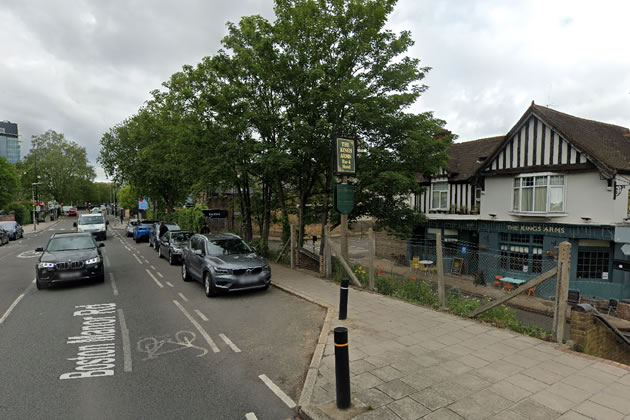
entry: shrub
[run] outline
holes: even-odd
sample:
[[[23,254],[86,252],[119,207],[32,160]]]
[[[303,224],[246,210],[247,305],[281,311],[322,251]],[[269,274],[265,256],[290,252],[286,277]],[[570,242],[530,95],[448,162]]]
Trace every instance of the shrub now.
[[[22,225],[28,224],[32,223],[32,206],[28,205],[21,204],[16,202],[5,205],[5,209],[8,214],[14,214],[17,222]]]
[[[395,280],[390,276],[381,275],[377,275],[375,279],[375,286],[377,291],[382,294],[387,295],[393,295],[396,290]]]

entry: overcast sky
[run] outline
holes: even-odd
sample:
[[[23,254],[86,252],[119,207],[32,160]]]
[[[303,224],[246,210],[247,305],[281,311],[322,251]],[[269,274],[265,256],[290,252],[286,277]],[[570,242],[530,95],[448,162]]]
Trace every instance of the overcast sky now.
[[[387,26],[396,31],[410,30],[416,43],[409,54],[433,69],[423,81],[430,87],[411,111],[433,111],[461,141],[506,134],[533,101],[576,116],[630,127],[630,0],[616,1],[400,0]],[[237,22],[241,16],[259,14],[270,20],[274,18],[272,0],[106,0],[1,0],[0,5],[0,119],[17,123],[21,135],[23,156],[29,152],[31,136],[53,129],[86,148],[90,159],[95,166],[101,135],[114,125],[136,112],[154,89],[185,64],[195,65],[204,57],[216,53],[227,21]],[[103,171],[97,167],[97,180],[105,180]]]

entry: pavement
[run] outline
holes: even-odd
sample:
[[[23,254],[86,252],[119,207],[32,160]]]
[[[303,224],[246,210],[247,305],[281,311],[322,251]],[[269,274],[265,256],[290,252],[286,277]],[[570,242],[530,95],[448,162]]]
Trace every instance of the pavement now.
[[[548,342],[472,320],[401,301],[391,297],[350,287],[347,320],[338,321],[339,285],[303,270],[294,270],[274,263],[272,268],[274,286],[327,308],[327,315],[310,366],[298,405],[302,417],[310,419],[551,419],[630,419],[630,367],[617,363],[571,351],[566,346]],[[332,329],[338,326],[348,327],[352,407],[347,410],[336,409],[335,361]]]

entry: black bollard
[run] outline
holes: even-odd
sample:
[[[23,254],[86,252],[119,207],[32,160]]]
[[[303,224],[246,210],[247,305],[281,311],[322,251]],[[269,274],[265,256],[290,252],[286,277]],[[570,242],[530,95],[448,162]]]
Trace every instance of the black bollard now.
[[[349,279],[347,278],[341,279],[340,297],[339,320],[345,320],[347,317],[348,289],[349,285]]]
[[[346,409],[350,407],[351,403],[350,377],[349,366],[348,329],[344,327],[336,327],[334,330],[335,354],[336,393],[337,401],[337,407],[340,409]]]

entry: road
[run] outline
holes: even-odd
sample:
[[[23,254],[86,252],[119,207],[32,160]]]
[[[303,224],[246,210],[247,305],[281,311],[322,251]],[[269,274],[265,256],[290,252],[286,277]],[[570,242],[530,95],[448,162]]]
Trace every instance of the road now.
[[[0,368],[3,386],[0,392],[0,418],[88,418],[92,419],[137,418],[287,419],[296,416],[294,408],[325,316],[323,309],[273,287],[266,291],[225,295],[207,299],[200,284],[182,282],[179,266],[171,266],[145,243],[137,244],[124,236],[124,231],[111,226],[103,250],[106,273],[105,283],[60,286],[38,291],[33,282],[37,254],[32,250],[44,245],[53,232],[72,230],[72,220],[63,220],[55,226],[0,248]]]

